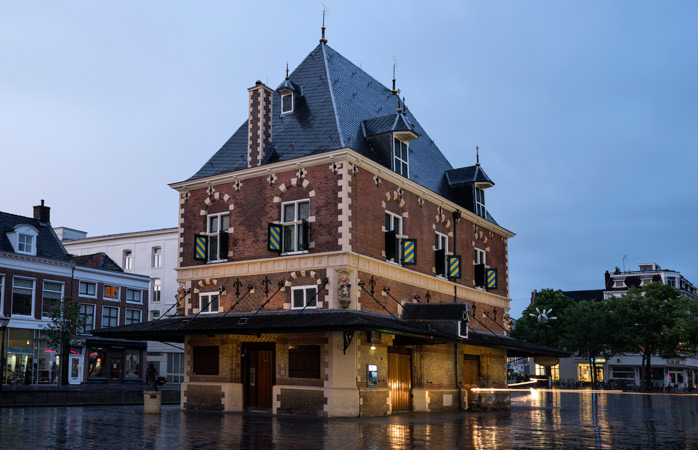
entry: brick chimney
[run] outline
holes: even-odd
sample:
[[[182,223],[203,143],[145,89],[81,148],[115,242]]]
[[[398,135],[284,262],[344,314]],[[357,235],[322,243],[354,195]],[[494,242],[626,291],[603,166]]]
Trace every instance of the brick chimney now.
[[[261,165],[267,154],[270,149],[272,134],[272,114],[273,92],[270,88],[264,85],[261,81],[257,81],[254,87],[248,89],[249,93],[249,111],[248,134],[248,167],[255,167]]]
[[[45,223],[50,223],[50,207],[44,206],[44,200],[42,199],[40,205],[34,206],[34,219],[38,220]]]

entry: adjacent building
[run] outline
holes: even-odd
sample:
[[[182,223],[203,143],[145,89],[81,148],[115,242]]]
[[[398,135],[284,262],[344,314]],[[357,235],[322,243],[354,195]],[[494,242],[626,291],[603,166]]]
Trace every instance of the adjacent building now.
[[[172,228],[124,233],[102,236],[88,237],[86,232],[58,226],[55,231],[62,240],[63,246],[73,255],[83,255],[97,253],[105,253],[113,260],[118,262],[125,273],[134,273],[150,276],[148,303],[149,318],[143,320],[155,320],[165,315],[174,315],[175,296],[178,288],[176,269],[178,258],[178,228]],[[148,363],[152,362],[160,375],[166,376],[169,383],[180,383],[183,379],[183,345],[179,343],[172,343],[156,341],[147,341]]]
[[[5,341],[5,361],[0,361],[2,383],[27,384],[56,383],[61,362],[56,350],[48,347],[43,338],[54,303],[67,296],[80,302],[80,313],[84,316],[86,324],[80,335],[79,345],[70,350],[69,380],[72,385],[87,382],[112,383],[143,382],[142,364],[145,360],[145,343],[92,336],[94,329],[140,323],[146,316],[149,278],[141,275],[125,273],[104,252],[74,257],[68,254],[50,225],[50,209],[42,200],[41,205],[35,206],[33,218],[0,212],[0,315],[10,318]]]
[[[275,89],[258,81],[249,89],[248,118],[202,168],[186,180],[170,185],[179,192],[178,316],[99,332],[101,336],[185,342],[181,408],[333,416],[372,416],[404,411],[438,411],[509,405],[506,381],[506,356],[561,353],[507,338],[507,314],[509,310],[508,240],[515,235],[495,221],[484,194],[494,184],[480,164],[454,169],[399,96],[394,82],[390,90],[322,41]]]

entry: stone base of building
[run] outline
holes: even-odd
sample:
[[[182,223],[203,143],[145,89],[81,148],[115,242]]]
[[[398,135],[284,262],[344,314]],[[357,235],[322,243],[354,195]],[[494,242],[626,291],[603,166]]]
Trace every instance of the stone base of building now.
[[[240,383],[220,383],[186,382],[181,384],[181,397],[180,408],[188,410],[216,410],[228,412],[243,412],[243,385]]]

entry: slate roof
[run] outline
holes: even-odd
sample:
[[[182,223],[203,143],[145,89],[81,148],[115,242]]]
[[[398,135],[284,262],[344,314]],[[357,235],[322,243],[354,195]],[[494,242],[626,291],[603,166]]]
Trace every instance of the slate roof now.
[[[31,226],[38,230],[36,256],[42,258],[66,262],[70,261],[67,253],[49,223],[41,222],[34,218],[16,215],[10,213],[0,212],[0,252],[15,253],[14,249],[8,238],[6,233],[14,231],[15,226],[22,224],[26,224]]]
[[[70,259],[78,266],[111,271],[124,273],[119,265],[115,262],[104,252],[100,252],[95,254],[83,255],[69,255]]]
[[[481,166],[477,165],[467,167],[450,170],[445,172],[449,185],[453,187],[467,183],[489,183],[494,184],[484,171]]]
[[[273,101],[271,150],[266,162],[283,161],[347,147],[381,164],[381,159],[368,143],[367,135],[394,127],[415,132],[419,137],[409,142],[409,179],[446,198],[458,203],[458,198],[451,188],[444,172],[454,169],[408,108],[399,120],[390,125],[390,117],[395,119],[399,98],[389,89],[326,44],[320,42],[289,76],[290,82],[302,89],[302,96],[297,96],[293,114],[280,115],[280,94],[275,90]],[[247,168],[247,121],[244,121],[228,140],[189,180],[194,180]]]
[[[399,131],[413,131],[413,127],[412,124],[408,123],[404,115],[396,113],[363,121],[364,136],[369,136],[376,135],[388,132]]]

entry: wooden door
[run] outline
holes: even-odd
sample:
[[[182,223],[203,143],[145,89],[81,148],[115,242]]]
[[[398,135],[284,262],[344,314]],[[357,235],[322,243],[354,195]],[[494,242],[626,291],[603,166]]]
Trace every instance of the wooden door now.
[[[479,355],[470,355],[466,354],[464,357],[463,382],[464,385],[476,385],[480,377],[480,364]]]
[[[388,383],[390,390],[392,409],[394,411],[406,411],[411,410],[411,351],[404,349],[389,349],[388,358]]]
[[[274,377],[274,350],[270,349],[256,348],[247,349],[245,380],[247,407],[258,408],[272,408],[272,392]]]

